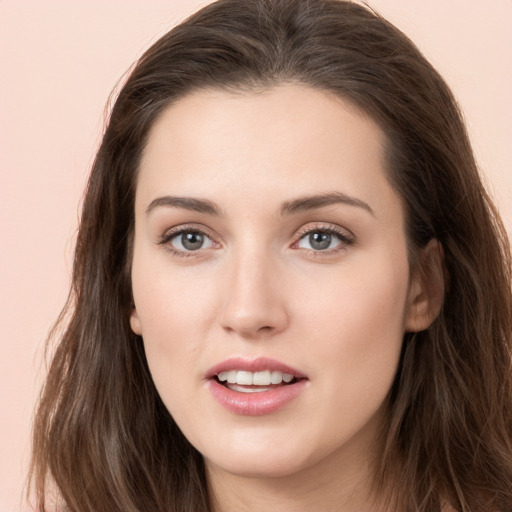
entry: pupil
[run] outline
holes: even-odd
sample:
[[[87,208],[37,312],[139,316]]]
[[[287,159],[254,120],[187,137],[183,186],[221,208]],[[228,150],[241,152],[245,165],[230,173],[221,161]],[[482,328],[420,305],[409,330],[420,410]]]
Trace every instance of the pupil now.
[[[316,232],[309,234],[309,240],[310,244],[313,249],[322,250],[326,249],[330,246],[331,240],[331,236],[329,233]]]
[[[203,244],[204,238],[202,234],[195,232],[188,232],[182,234],[182,243],[185,248],[189,250],[197,250],[201,248]]]

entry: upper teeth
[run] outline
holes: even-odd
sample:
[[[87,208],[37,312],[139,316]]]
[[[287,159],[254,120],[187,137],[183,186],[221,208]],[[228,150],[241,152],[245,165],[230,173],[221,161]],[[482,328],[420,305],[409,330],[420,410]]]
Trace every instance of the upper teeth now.
[[[294,379],[294,376],[290,374],[277,371],[273,371],[267,370],[258,372],[242,371],[233,370],[229,371],[224,371],[219,373],[217,377],[222,382],[226,381],[231,384],[267,386],[271,384],[279,384],[283,382],[288,383]]]

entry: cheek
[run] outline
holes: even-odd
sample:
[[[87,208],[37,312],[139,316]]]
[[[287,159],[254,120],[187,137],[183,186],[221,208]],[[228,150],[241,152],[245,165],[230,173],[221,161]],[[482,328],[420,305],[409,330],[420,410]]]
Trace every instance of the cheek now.
[[[314,292],[300,295],[305,298],[302,302],[302,315],[311,328],[323,325],[329,328],[335,336],[337,332],[344,338],[350,334],[349,338],[358,344],[364,341],[365,333],[377,333],[378,337],[395,339],[398,334],[402,335],[408,284],[408,264],[405,257],[401,253],[395,258],[390,256],[379,258],[366,259],[361,258],[352,265],[348,265],[332,275],[326,274],[315,288],[309,282],[306,288]],[[374,335],[366,340],[372,342]]]
[[[147,265],[142,255],[135,254],[132,272],[132,280],[133,292],[148,364],[155,384],[166,404],[169,408],[168,400],[180,396],[184,393],[176,392],[185,381],[191,377],[196,377],[197,363],[201,358],[207,331],[215,318],[213,304],[216,298],[211,294],[215,284],[206,281],[196,272],[189,271],[172,272],[169,264],[157,265],[152,261]]]
[[[302,307],[305,320],[304,330],[315,335],[313,342],[315,360],[321,362],[325,369],[331,368],[339,385],[333,398],[341,403],[354,402],[354,408],[364,403],[366,399],[377,403],[385,397],[395,375],[400,354],[404,331],[404,315],[408,283],[406,265],[400,268],[388,264],[388,268],[376,268],[366,267],[360,271],[354,269],[335,284],[323,288],[322,297],[311,297]]]
[[[171,262],[166,260],[171,257],[164,254],[157,257],[146,257],[142,249],[140,257],[135,254],[132,271],[132,281],[133,293],[138,314],[142,327],[142,335],[155,340],[159,340],[164,343],[174,338],[179,338],[180,331],[184,328],[189,335],[201,327],[200,319],[205,320],[204,314],[207,306],[212,304],[213,298],[211,292],[213,283],[202,277],[200,272],[193,268],[183,268],[176,271]]]

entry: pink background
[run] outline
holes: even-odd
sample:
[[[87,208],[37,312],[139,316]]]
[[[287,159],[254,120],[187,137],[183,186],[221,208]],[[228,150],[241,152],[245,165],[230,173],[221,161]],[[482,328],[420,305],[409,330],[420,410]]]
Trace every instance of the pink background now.
[[[71,268],[71,257],[81,196],[102,128],[104,105],[113,86],[141,52],[172,26],[209,0],[146,0],[72,1],[0,0],[0,334],[0,512],[23,510],[21,497],[29,454],[30,422],[35,399],[44,374],[42,350],[47,333],[65,301]],[[457,96],[465,114],[479,163],[500,208],[510,234],[512,230],[512,104],[510,97],[512,78],[512,0],[370,0],[369,4],[408,34],[445,77]]]

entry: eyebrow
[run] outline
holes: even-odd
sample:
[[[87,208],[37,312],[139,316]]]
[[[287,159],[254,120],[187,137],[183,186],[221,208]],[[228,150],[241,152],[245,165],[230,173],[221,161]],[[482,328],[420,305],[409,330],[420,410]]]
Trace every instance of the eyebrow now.
[[[300,212],[332,205],[335,204],[343,204],[356,207],[361,208],[369,212],[373,216],[375,216],[374,212],[369,204],[357,198],[338,192],[332,192],[328,193],[302,197],[294,200],[285,202],[281,209],[281,215],[288,215]]]
[[[148,214],[153,210],[159,207],[174,207],[211,215],[218,216],[222,215],[222,212],[218,205],[211,201],[206,199],[200,199],[196,198],[167,195],[154,199],[148,206],[145,213]]]
[[[284,202],[280,212],[282,216],[319,208],[336,204],[343,204],[361,208],[367,211],[374,217],[374,213],[369,204],[357,198],[338,192],[331,192],[322,194],[307,196]],[[169,207],[180,208],[205,214],[216,216],[222,216],[222,210],[217,204],[209,200],[196,198],[167,195],[153,199],[146,209],[146,215],[158,207]]]

